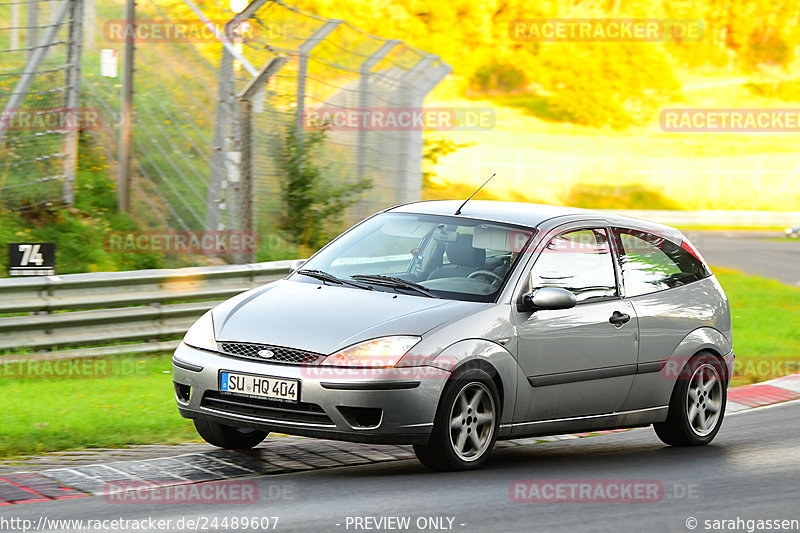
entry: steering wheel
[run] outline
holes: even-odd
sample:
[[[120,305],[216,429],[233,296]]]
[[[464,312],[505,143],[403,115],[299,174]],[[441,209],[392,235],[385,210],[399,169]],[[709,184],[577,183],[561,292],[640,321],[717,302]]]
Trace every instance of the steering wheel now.
[[[494,278],[496,281],[501,282],[503,281],[503,278],[497,274],[491,271],[485,270],[478,270],[471,273],[466,277],[470,279],[477,276],[481,275],[485,275]]]

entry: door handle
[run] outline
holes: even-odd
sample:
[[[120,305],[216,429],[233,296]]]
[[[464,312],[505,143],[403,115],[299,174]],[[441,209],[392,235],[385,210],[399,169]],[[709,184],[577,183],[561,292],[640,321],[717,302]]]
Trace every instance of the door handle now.
[[[616,311],[612,315],[609,319],[609,322],[617,327],[621,327],[624,324],[630,321],[631,318],[630,315]]]

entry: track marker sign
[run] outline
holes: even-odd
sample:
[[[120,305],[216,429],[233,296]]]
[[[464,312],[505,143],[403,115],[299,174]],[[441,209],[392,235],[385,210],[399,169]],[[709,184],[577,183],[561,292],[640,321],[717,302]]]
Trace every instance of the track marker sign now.
[[[101,49],[101,77],[118,78],[118,51],[113,49]]]
[[[55,275],[55,243],[11,243],[8,245],[9,255],[8,268],[9,272],[9,276],[44,276]]]

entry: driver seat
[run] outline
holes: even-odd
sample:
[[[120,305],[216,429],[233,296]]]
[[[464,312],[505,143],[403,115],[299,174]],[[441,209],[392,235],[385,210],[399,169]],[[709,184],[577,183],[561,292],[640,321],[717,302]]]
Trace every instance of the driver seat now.
[[[483,266],[486,261],[486,250],[481,248],[472,248],[473,236],[470,234],[458,234],[457,240],[445,244],[445,253],[450,263],[436,269],[428,276],[428,280],[452,277],[466,277],[473,272]]]

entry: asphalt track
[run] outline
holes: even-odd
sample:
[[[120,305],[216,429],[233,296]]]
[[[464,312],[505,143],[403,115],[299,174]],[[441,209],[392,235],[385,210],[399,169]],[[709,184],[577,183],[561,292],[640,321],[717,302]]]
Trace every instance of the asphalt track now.
[[[759,529],[757,520],[796,520],[785,524],[799,530],[800,462],[799,400],[727,415],[722,428],[712,445],[698,448],[668,448],[659,442],[650,428],[591,437],[498,449],[483,470],[457,473],[432,473],[413,459],[359,466],[321,469],[307,472],[248,478],[258,485],[259,502],[234,506],[223,502],[198,505],[127,504],[109,503],[102,495],[0,508],[0,519],[26,519],[36,526],[41,518],[87,520],[171,520],[172,527],[147,531],[189,530],[184,520],[202,518],[209,531],[268,531],[299,532],[356,531],[452,531],[475,532],[589,531],[674,532],[736,530],[743,531],[780,530],[781,522],[770,522],[770,528]],[[566,485],[583,479],[606,488],[627,483],[653,483],[662,488],[649,498],[627,503],[590,501],[520,502],[512,499],[519,480],[536,480],[544,497],[546,483]],[[235,528],[229,526],[231,517],[277,517],[277,527]],[[410,520],[405,528],[388,517]],[[114,531],[141,530],[115,526]],[[219,526],[227,516],[228,528]],[[183,518],[183,528],[174,527]],[[216,517],[218,528],[210,527]],[[95,531],[82,527],[74,531]]]
[[[783,237],[779,232],[755,232],[735,231],[721,232],[699,231],[688,231],[687,235],[711,265],[739,270],[744,273],[778,280],[791,286],[800,286],[800,239],[792,240],[768,240]]]

